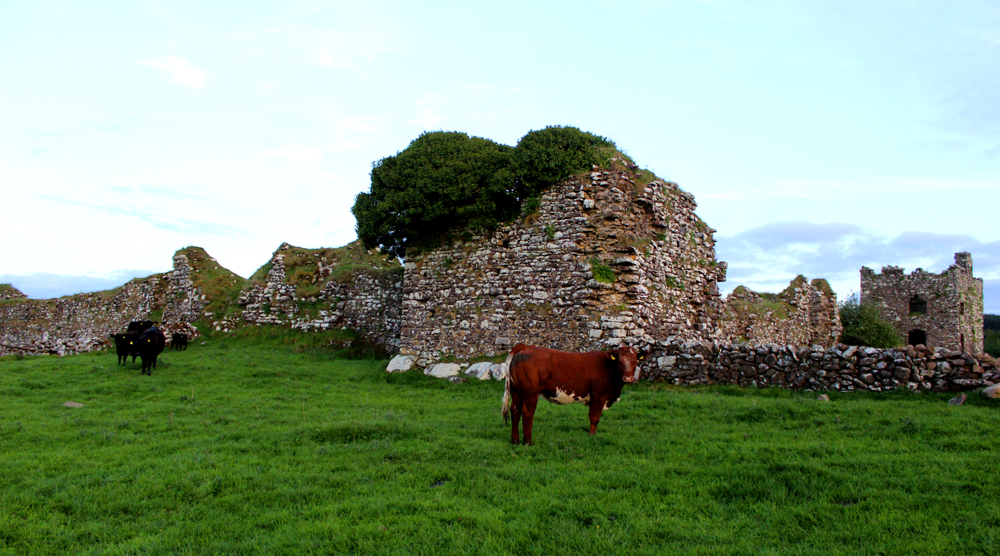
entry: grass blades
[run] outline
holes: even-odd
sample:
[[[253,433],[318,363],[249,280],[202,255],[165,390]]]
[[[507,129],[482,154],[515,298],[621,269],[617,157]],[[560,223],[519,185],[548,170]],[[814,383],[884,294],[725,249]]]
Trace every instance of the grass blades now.
[[[964,406],[949,406],[945,394],[830,394],[832,402],[817,402],[813,393],[727,387],[694,389],[645,384],[627,387],[621,402],[605,413],[596,437],[590,438],[583,406],[539,406],[533,447],[511,446],[499,412],[502,384],[490,381],[455,384],[416,373],[384,374],[385,360],[335,360],[325,350],[258,333],[237,338],[216,335],[184,352],[164,352],[152,377],[140,377],[138,367],[116,368],[111,352],[66,357],[0,358],[0,555],[15,554],[667,554],[1000,554],[1000,460],[997,456],[998,403],[971,395]],[[84,403],[82,408],[64,408],[66,400]]]

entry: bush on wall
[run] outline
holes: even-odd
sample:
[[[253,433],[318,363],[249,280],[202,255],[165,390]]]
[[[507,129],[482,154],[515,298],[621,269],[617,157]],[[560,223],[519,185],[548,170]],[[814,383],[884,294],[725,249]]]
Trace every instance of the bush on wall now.
[[[853,294],[843,301],[839,309],[840,318],[843,329],[840,342],[845,344],[881,348],[892,348],[903,344],[903,339],[893,326],[881,316],[876,307],[868,303],[860,302],[858,294]]]
[[[615,144],[605,138],[571,127],[551,126],[525,134],[515,148],[460,132],[425,132],[394,156],[385,157],[373,164],[370,191],[358,194],[353,208],[358,236],[368,249],[380,247],[382,251],[400,257],[412,251],[433,248],[451,236],[464,232],[489,231],[517,216],[525,199],[536,199],[542,190],[577,173],[590,170],[592,164],[600,164],[606,153],[616,151]]]

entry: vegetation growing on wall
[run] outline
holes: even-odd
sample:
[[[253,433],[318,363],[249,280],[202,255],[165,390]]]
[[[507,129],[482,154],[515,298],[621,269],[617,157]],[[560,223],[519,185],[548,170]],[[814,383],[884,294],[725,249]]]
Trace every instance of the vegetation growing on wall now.
[[[853,294],[840,305],[839,312],[843,330],[840,341],[845,344],[881,348],[889,348],[903,345],[903,340],[892,324],[882,318],[876,307],[870,304],[861,302],[857,294]]]
[[[285,270],[285,282],[296,287],[296,296],[301,299],[307,299],[320,293],[329,281],[344,282],[351,280],[354,273],[362,271],[378,275],[400,272],[402,267],[396,258],[374,249],[366,249],[360,239],[339,248],[320,248],[314,249],[290,246],[281,251],[284,255],[282,260]],[[264,285],[267,275],[274,266],[273,259],[258,269],[248,282],[248,288],[257,285]]]
[[[431,249],[457,233],[489,231],[519,215],[526,216],[533,212],[530,207],[521,208],[523,203],[534,206],[542,190],[577,173],[590,170],[593,166],[624,157],[608,139],[571,127],[552,126],[529,132],[513,147],[460,132],[424,132],[400,153],[379,160],[372,166],[370,191],[358,194],[353,208],[358,236],[367,248],[380,247],[385,253],[404,258],[408,252]]]
[[[591,265],[591,269],[595,280],[602,283],[606,283],[610,284],[615,282],[615,272],[611,267],[605,264],[600,260],[595,258],[590,261]]]
[[[751,293],[748,289],[741,285],[734,290],[733,297],[728,303],[728,307],[740,315],[756,314],[764,318],[771,314],[775,318],[781,320],[787,319],[795,308],[787,302],[786,295],[795,296],[791,293],[796,281],[793,281],[789,288],[778,294],[753,292],[755,297],[749,298],[742,298]],[[804,280],[802,276],[797,277]]]
[[[187,256],[189,264],[192,268],[191,280],[206,296],[209,302],[205,309],[217,316],[238,312],[239,308],[237,302],[240,292],[248,281],[222,266],[201,247],[189,246],[178,252]]]

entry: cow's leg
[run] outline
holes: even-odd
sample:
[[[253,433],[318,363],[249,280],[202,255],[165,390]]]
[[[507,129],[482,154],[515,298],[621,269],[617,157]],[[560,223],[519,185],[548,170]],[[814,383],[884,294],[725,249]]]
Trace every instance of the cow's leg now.
[[[511,444],[518,444],[520,440],[519,437],[519,427],[522,414],[522,406],[523,400],[520,394],[513,391],[510,392],[511,398],[511,419],[512,423],[511,438]]]
[[[524,436],[524,445],[532,445],[532,436],[533,420],[538,401],[538,394],[537,392],[532,395],[526,396],[524,407],[524,424],[523,428]]]
[[[592,437],[596,432],[597,426],[599,422],[606,402],[602,399],[597,398],[591,401],[589,408],[589,414],[590,426],[589,433]]]

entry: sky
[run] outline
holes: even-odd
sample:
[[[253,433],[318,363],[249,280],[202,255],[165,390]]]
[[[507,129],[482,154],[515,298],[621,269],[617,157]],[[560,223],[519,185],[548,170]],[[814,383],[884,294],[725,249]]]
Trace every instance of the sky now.
[[[132,277],[171,270],[173,252],[189,245],[202,246],[224,266],[247,278],[284,242],[303,247],[338,247],[356,239],[351,207],[358,192],[369,190],[371,163],[400,151],[424,131],[460,131],[512,145],[529,130],[568,124],[610,138],[639,163],[695,195],[701,218],[717,230],[717,258],[730,264],[724,293],[742,284],[759,291],[781,291],[797,274],[828,279],[841,298],[859,290],[859,268],[892,265],[941,273],[960,250],[972,252],[976,276],[984,279],[986,313],[1000,313],[1000,8],[998,2],[657,0],[490,2],[295,1],[37,1],[0,4],[0,278],[35,298],[112,288]]]

